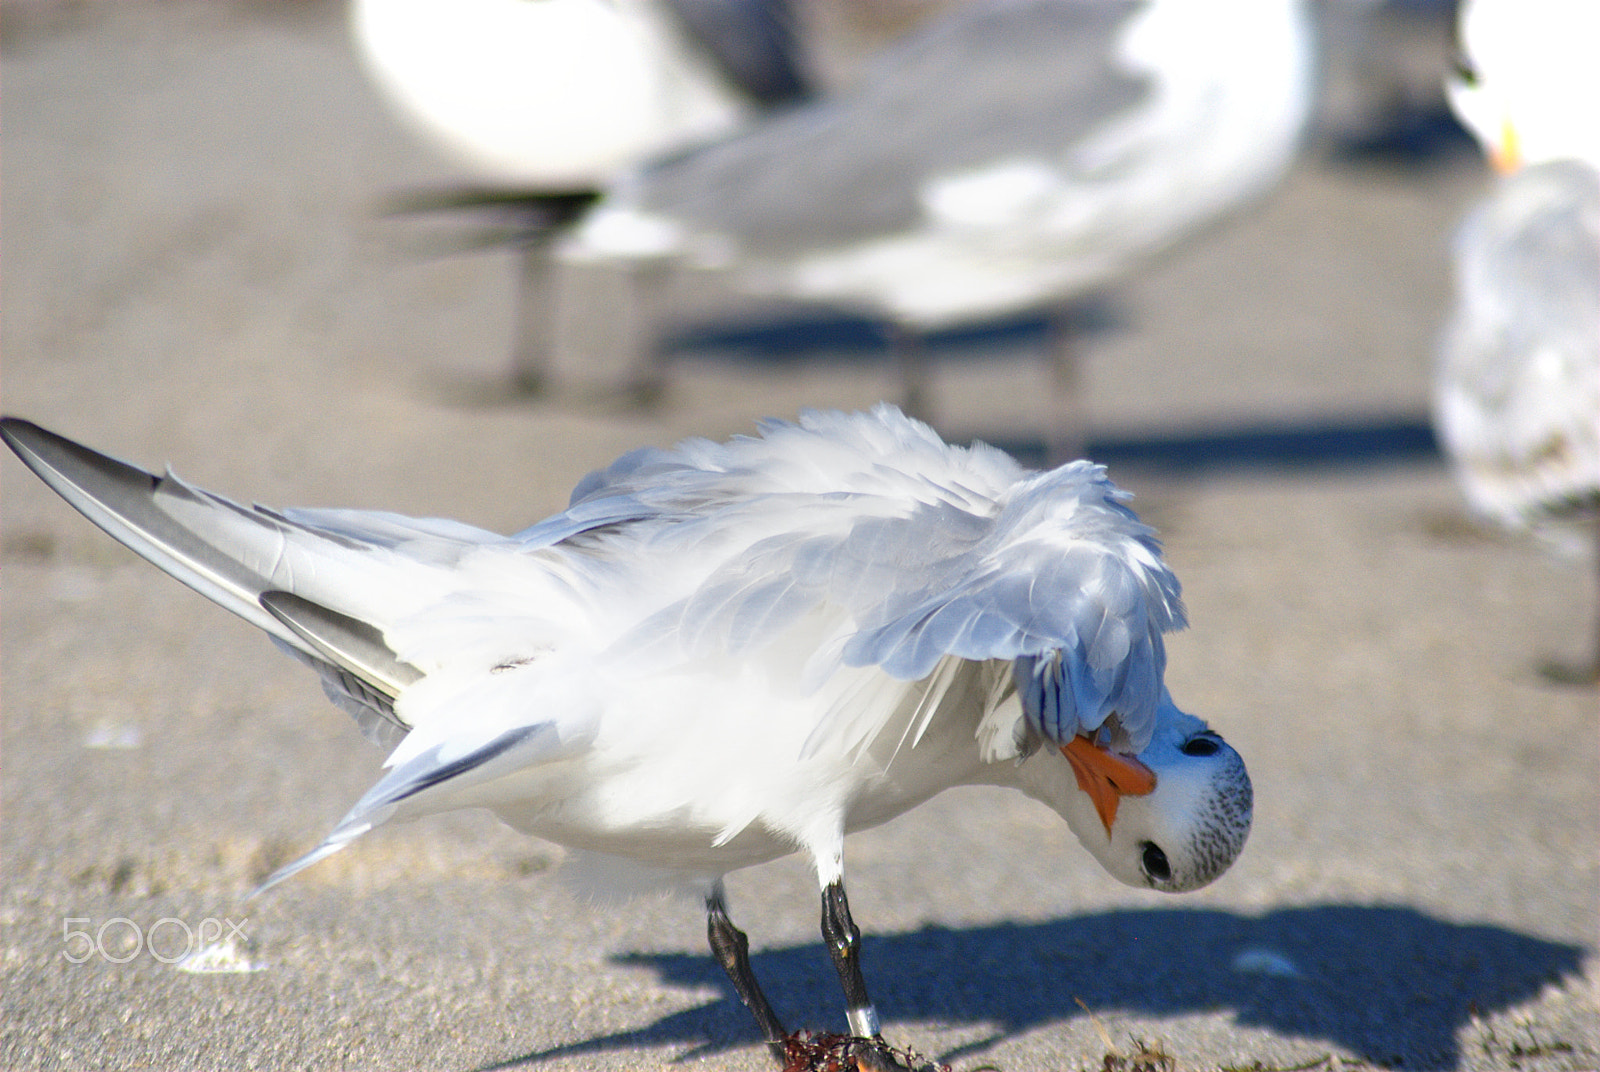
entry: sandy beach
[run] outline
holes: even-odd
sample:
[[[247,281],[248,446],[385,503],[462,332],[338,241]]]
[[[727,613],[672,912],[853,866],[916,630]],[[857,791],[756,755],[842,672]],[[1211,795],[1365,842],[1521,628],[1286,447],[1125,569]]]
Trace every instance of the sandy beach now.
[[[1169,688],[1246,756],[1258,794],[1253,838],[1232,872],[1199,893],[1169,898],[1115,884],[1045,807],[1001,791],[958,790],[848,843],[849,892],[887,1037],[959,1068],[1100,1069],[1109,1047],[1161,1046],[1181,1069],[1579,1069],[1600,1067],[1596,948],[1600,892],[1600,745],[1594,689],[1551,684],[1538,665],[1584,658],[1596,613],[1595,567],[1474,526],[1427,431],[1432,343],[1449,299],[1448,234],[1487,176],[1470,153],[1409,165],[1345,161],[1316,143],[1272,200],[1115,291],[1084,350],[1090,448],[1161,532],[1193,625],[1170,640]],[[383,830],[263,897],[242,899],[270,869],[311,847],[372,781],[382,759],[303,671],[252,630],[137,559],[82,520],[9,456],[1,463],[0,918],[0,1066],[9,1069],[767,1069],[753,1026],[707,953],[700,907],[664,898],[592,905],[561,883],[560,850],[468,812]],[[0,338],[5,412],[244,501],[391,509],[513,531],[562,508],[574,482],[627,449],[699,435],[721,438],[808,406],[865,407],[896,390],[882,356],[822,331],[814,353],[762,356],[729,331],[674,349],[668,396],[651,411],[504,392],[514,312],[511,254],[449,252],[449,227],[383,215],[385,198],[459,177],[395,123],[362,80],[334,3],[24,4],[9,14],[3,52]],[[729,895],[775,1006],[797,1027],[844,1029],[808,870],[793,858],[730,876]],[[1036,324],[953,343],[937,368],[933,403],[947,435],[1036,451],[1048,422]],[[169,960],[229,924],[243,935],[231,972],[184,972]]]

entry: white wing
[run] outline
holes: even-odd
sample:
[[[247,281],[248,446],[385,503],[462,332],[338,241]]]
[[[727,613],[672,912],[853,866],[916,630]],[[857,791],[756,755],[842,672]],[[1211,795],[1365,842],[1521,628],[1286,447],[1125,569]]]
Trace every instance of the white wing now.
[[[930,718],[960,665],[989,664],[991,707],[999,701],[1005,660],[1034,731],[1056,740],[1106,731],[1115,743],[1138,751],[1149,741],[1161,695],[1162,632],[1183,624],[1178,588],[1149,529],[1138,522],[1099,467],[1084,463],[1030,475],[992,447],[949,448],[926,426],[881,406],[871,414],[814,413],[720,445],[693,439],[670,451],[635,452],[578,485],[570,509],[510,539],[454,522],[351,511],[253,509],[104,457],[24,422],[6,421],[0,430],[20,456],[78,509],[145,558],[261,628],[322,673],[326,687],[343,705],[406,734],[388,758],[387,772],[313,853],[272,877],[277,882],[391,817],[472,805],[498,805],[537,793],[541,768],[586,751],[602,726],[617,679],[692,674],[732,655],[768,672],[766,689],[818,689],[816,741],[833,717],[851,723],[844,737],[857,742],[877,731],[907,696]]]
[[[868,415],[806,414],[798,425],[768,423],[762,437],[717,445],[694,440],[675,451],[634,454],[581,485],[572,510],[594,520],[587,533],[602,541],[606,525],[639,523],[670,564],[674,551],[711,561],[690,588],[625,635],[611,650],[620,658],[661,651],[670,659],[722,654],[749,657],[772,645],[798,623],[818,613],[842,619],[832,639],[813,652],[804,679],[815,685],[839,667],[876,666],[898,680],[922,680],[944,658],[1013,660],[1026,714],[1039,732],[1061,741],[1109,727],[1119,741],[1138,750],[1148,741],[1161,693],[1165,632],[1185,624],[1177,580],[1163,563],[1152,531],[1138,521],[1100,467],[1085,462],[1030,476],[990,447],[954,448],[887,406]],[[523,534],[576,536],[565,514]]]
[[[245,506],[184,483],[170,473],[163,478],[93,451],[22,420],[5,419],[0,433],[26,464],[85,516],[154,565],[265,631],[281,648],[317,669],[331,699],[355,716],[369,738],[396,746],[387,763],[391,769],[315,852],[274,876],[274,882],[316,861],[405,807],[421,810],[451,805],[478,784],[576,747],[587,735],[592,708],[575,702],[528,703],[527,677],[495,672],[528,665],[559,638],[583,637],[586,620],[575,611],[566,577],[549,562],[508,538],[453,521],[344,510],[274,510]]]

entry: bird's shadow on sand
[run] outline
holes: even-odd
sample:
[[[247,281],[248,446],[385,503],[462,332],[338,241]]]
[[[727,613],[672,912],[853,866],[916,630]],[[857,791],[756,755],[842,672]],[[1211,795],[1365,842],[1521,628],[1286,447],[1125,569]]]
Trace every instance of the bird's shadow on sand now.
[[[1221,422],[1132,434],[1090,434],[1084,454],[1105,465],[1180,476],[1196,476],[1228,471],[1305,470],[1438,463],[1440,456],[1428,414],[1412,412],[1354,412],[1299,419]],[[664,344],[665,361],[681,360],[691,356],[728,363],[775,368],[891,360],[881,323],[832,311],[811,311],[756,319],[703,324],[679,332]],[[1050,345],[1051,323],[1037,316],[1020,316],[934,333],[924,341],[931,362],[982,362],[1003,351],[1043,352]],[[1031,467],[1047,465],[1049,445],[1041,434],[1018,436],[1013,429],[942,428],[951,441],[980,439],[1004,450]],[[1097,296],[1063,311],[1056,326],[1083,337],[1112,332],[1125,326],[1113,301]]]
[[[1210,909],[1121,910],[1035,923],[1005,923],[967,928],[929,927],[915,932],[867,936],[863,958],[879,1009],[891,1020],[983,1025],[992,1031],[984,1040],[938,1056],[945,1062],[972,1059],[1003,1038],[1084,1017],[1084,1006],[1103,1017],[1126,1014],[1161,1018],[1226,1011],[1238,1025],[1341,1048],[1375,1065],[1411,1068],[1456,1068],[1459,1030],[1476,1015],[1488,1016],[1534,997],[1548,984],[1579,974],[1584,950],[1493,925],[1452,923],[1404,906],[1322,905],[1284,909],[1254,916]],[[689,1046],[688,1058],[753,1043],[755,1028],[709,955],[673,953],[623,955],[620,963],[646,967],[674,986],[723,990],[728,997],[664,1017],[647,1027],[526,1054],[491,1067],[510,1068],[550,1058],[673,1044]],[[756,952],[752,962],[776,1008],[796,1026],[839,1031],[843,1025],[814,1018],[843,1019],[837,980],[820,942]]]
[[[772,307],[682,326],[663,339],[662,352],[667,361],[696,357],[777,368],[820,363],[857,364],[863,361],[892,361],[889,333],[885,322],[832,308],[798,305],[794,307]],[[1127,319],[1110,296],[1096,293],[1056,312],[1054,322],[1036,313],[1024,313],[931,332],[923,336],[922,344],[931,361],[985,361],[996,352],[1015,348],[1034,353],[1047,348],[1052,330],[1066,330],[1081,338],[1110,333],[1127,327]]]

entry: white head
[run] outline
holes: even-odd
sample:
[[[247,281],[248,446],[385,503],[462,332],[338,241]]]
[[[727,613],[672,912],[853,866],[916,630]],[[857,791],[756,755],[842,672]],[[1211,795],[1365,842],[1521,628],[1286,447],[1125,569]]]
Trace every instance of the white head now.
[[[1600,5],[1590,0],[1464,0],[1459,13],[1459,70],[1445,85],[1452,107],[1502,172],[1557,159],[1577,158],[1600,168],[1600,122],[1596,122],[1593,107],[1600,84],[1594,61],[1595,42],[1600,41]]]
[[[1253,791],[1242,757],[1200,719],[1180,711],[1164,695],[1154,736],[1137,758],[1156,778],[1155,790],[1143,795],[1122,795],[1109,828],[1088,793],[1081,789],[1071,763],[1057,747],[1040,747],[1025,763],[1020,773],[1024,791],[1054,808],[1066,820],[1081,842],[1113,876],[1130,885],[1180,893],[1207,885],[1227,870],[1242,849],[1252,822]]]

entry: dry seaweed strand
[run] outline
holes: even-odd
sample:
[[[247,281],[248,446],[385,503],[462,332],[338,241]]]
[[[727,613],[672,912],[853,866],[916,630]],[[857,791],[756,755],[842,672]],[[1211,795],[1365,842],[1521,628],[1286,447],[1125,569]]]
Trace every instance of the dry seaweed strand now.
[[[1143,1040],[1129,1037],[1135,1052],[1130,1055],[1123,1054],[1113,1043],[1109,1033],[1101,1020],[1079,996],[1073,999],[1083,1009],[1100,1036],[1107,1051],[1102,1060],[1101,1072],[1177,1072],[1176,1059],[1165,1051],[1159,1042],[1152,1047]]]
[[[784,1072],[888,1072],[903,1069],[913,1072],[951,1072],[950,1067],[929,1061],[911,1049],[891,1047],[881,1039],[868,1039],[847,1035],[801,1031],[787,1037],[783,1042],[785,1059]]]
[[[1143,1040],[1135,1038],[1129,1038],[1136,1051],[1126,1056],[1114,1049],[1103,1057],[1102,1072],[1177,1072],[1176,1059],[1165,1051],[1158,1042],[1152,1047]]]

